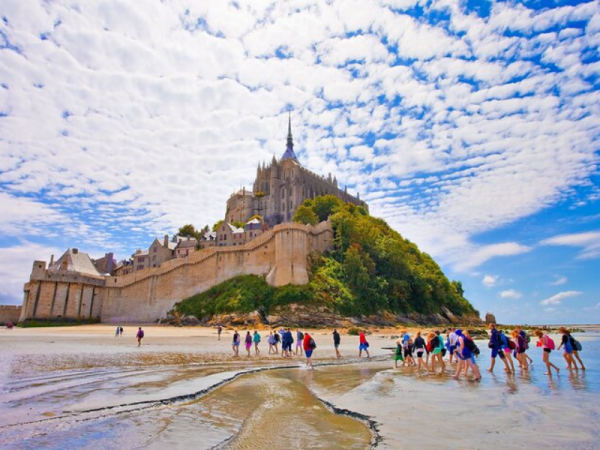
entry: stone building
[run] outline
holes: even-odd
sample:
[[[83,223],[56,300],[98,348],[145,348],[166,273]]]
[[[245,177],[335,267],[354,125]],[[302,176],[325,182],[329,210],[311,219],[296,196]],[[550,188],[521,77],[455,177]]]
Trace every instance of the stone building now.
[[[248,191],[244,188],[234,194],[228,199],[225,221],[231,223],[236,221],[245,222],[253,216],[257,215],[263,217],[266,223],[271,227],[278,223],[291,221],[296,208],[306,199],[324,195],[333,195],[346,202],[362,206],[368,210],[368,205],[358,196],[349,195],[346,188],[340,190],[336,177],[332,177],[330,173],[327,177],[320,176],[303,167],[295,154],[290,121],[288,127],[288,133],[286,149],[280,161],[274,157],[269,165],[258,165],[256,178],[254,182],[252,192]]]
[[[178,237],[177,240],[178,241],[174,250],[174,257],[183,258],[188,257],[192,253],[196,251],[198,247],[198,242],[195,238],[191,237]]]

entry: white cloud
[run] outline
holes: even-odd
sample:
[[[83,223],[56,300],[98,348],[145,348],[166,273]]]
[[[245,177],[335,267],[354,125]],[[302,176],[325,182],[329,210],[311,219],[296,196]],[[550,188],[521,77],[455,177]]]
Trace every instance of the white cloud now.
[[[496,286],[499,277],[498,276],[490,275],[485,275],[483,279],[482,280],[482,284],[487,287],[492,287]]]
[[[568,282],[568,281],[567,277],[563,276],[560,276],[556,275],[555,277],[555,281],[551,282],[550,284],[554,286],[562,285]]]
[[[508,289],[510,290],[505,290],[501,292],[500,291],[499,297],[502,298],[518,299],[522,297],[522,293],[519,292],[513,289]]]
[[[545,299],[540,302],[541,305],[560,305],[563,300],[570,297],[577,296],[583,293],[579,291],[564,291]]]
[[[541,244],[548,245],[573,246],[578,247],[582,247],[583,249],[578,256],[579,259],[591,259],[600,256],[600,231],[594,231],[592,232],[588,232],[568,234],[561,235],[546,239],[540,242]]]
[[[33,265],[34,260],[49,261],[51,253],[57,258],[63,253],[57,248],[24,241],[15,246],[0,248],[0,277],[3,281],[0,285],[0,297],[3,303],[21,304],[23,297],[23,285],[29,278]]]
[[[517,255],[531,251],[531,247],[512,242],[495,244],[481,246],[469,255],[468,259],[457,264],[457,267],[463,270],[474,268],[495,257],[499,257],[512,256]]]

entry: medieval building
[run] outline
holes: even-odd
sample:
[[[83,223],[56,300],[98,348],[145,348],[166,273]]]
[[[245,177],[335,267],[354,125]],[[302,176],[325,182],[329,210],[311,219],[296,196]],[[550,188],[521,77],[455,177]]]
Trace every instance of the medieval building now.
[[[282,222],[290,222],[296,209],[304,200],[324,195],[333,195],[346,202],[362,206],[368,210],[368,205],[357,196],[349,195],[346,188],[340,190],[336,177],[332,178],[330,173],[327,177],[320,176],[303,167],[295,154],[290,120],[288,126],[288,132],[286,150],[279,161],[274,156],[269,166],[258,164],[256,180],[254,182],[252,192],[243,189],[232,195],[227,202],[226,222],[246,222],[255,215],[262,217],[269,226],[273,226]]]

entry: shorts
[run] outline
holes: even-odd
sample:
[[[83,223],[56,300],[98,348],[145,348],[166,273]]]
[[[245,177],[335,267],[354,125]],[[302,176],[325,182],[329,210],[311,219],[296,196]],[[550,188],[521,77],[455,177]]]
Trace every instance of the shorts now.
[[[434,355],[441,354],[441,348],[437,347],[439,348],[435,348],[432,353]]]
[[[340,344],[338,343],[337,343],[333,345],[335,346],[333,347],[338,348]]]
[[[505,359],[505,356],[503,351],[497,348],[493,348],[491,353],[491,357],[494,358],[497,356],[501,357],[499,358],[501,359]]]
[[[245,344],[246,349],[250,349],[252,345],[252,343],[246,343],[246,346]]]
[[[288,343],[284,345],[283,348],[285,350],[291,351],[292,349],[292,344],[290,343]]]
[[[407,357],[412,357],[412,349],[408,348],[409,349],[404,349],[404,355],[405,359]]]
[[[300,341],[299,343],[298,341],[296,347],[302,347],[302,342]]]
[[[362,344],[362,342],[359,346],[359,350],[361,351],[363,350],[367,351],[368,349],[368,345],[366,344]]]
[[[418,358],[422,358],[423,355],[425,351],[423,350],[425,349],[417,349],[416,351],[416,355]]]
[[[233,342],[233,346],[239,346],[240,344],[240,342]]]
[[[475,356],[473,353],[470,357],[472,363],[475,364],[476,364],[476,361]]]
[[[449,348],[449,350],[450,354],[454,354],[454,353],[456,349],[456,345],[451,345]]]
[[[314,349],[307,349],[306,351],[305,349],[305,354],[307,358],[310,358],[312,356],[313,350]]]
[[[397,361],[403,361],[403,359],[402,355],[396,354],[394,360]]]
[[[549,354],[551,353],[551,349],[545,348],[544,347],[543,351]]]
[[[507,354],[510,354],[512,350],[511,349],[507,347],[508,348],[504,348],[504,352]]]

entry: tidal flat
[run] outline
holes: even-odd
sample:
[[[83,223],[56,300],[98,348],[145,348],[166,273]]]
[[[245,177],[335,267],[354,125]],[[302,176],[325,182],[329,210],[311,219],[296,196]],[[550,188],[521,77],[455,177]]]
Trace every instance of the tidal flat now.
[[[560,376],[544,376],[540,350],[533,345],[529,352],[535,363],[530,371],[507,376],[498,363],[494,375],[486,372],[490,360],[486,342],[477,341],[482,353],[478,361],[484,378],[479,382],[452,379],[450,369],[445,374],[417,376],[413,368],[393,369],[391,332],[369,336],[372,359],[358,358],[358,337],[342,335],[342,360],[335,360],[330,331],[318,330],[311,332],[317,343],[315,370],[306,369],[300,356],[287,359],[269,354],[264,331],[260,355],[232,357],[230,343],[232,331],[225,331],[218,342],[215,330],[200,328],[145,327],[146,337],[138,349],[134,336],[137,327],[126,326],[124,337],[114,337],[114,326],[96,325],[66,328],[1,330],[0,335],[0,448],[51,449],[89,448],[302,449],[324,448],[377,449],[428,448],[558,448],[583,449],[600,448],[600,376],[600,335],[594,327],[576,337],[582,342],[586,371],[566,371],[560,352],[552,352],[552,361],[561,368]]]

